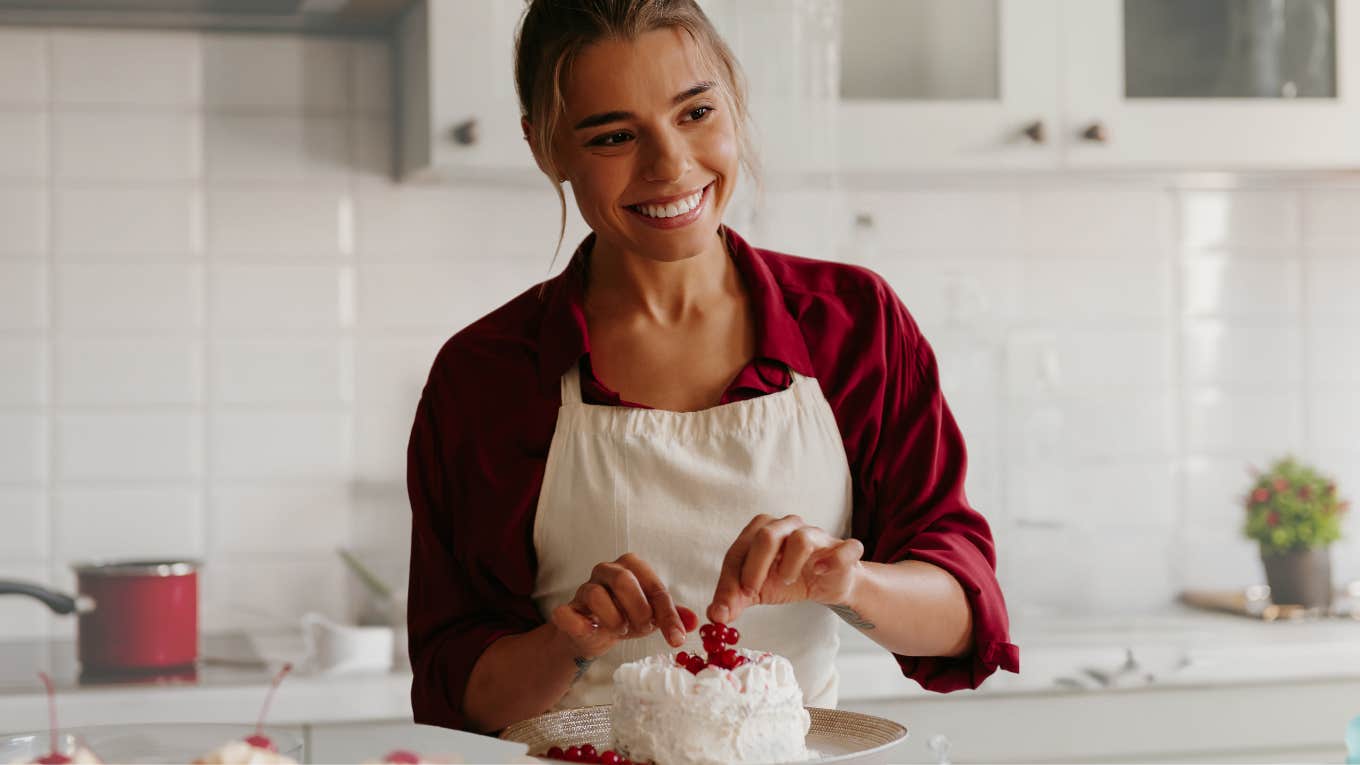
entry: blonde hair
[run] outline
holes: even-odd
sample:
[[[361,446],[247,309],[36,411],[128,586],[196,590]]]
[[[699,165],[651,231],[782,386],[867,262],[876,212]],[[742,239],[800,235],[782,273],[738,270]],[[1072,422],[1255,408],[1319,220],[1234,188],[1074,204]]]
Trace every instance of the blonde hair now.
[[[567,210],[560,172],[553,155],[553,139],[565,113],[564,82],[574,59],[589,45],[604,40],[631,40],[656,29],[676,28],[686,31],[695,42],[702,61],[716,71],[717,85],[733,112],[742,165],[759,189],[761,182],[758,158],[751,139],[750,120],[744,74],[732,51],[694,0],[529,0],[517,32],[515,47],[515,81],[522,114],[530,124],[528,141],[541,170],[553,185],[561,207],[559,237],[553,258],[554,264],[565,237]]]

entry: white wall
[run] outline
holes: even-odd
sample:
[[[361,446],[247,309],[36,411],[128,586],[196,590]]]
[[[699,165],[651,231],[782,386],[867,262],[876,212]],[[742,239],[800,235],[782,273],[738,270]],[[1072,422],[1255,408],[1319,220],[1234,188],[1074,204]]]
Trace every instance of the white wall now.
[[[390,69],[385,46],[374,41],[0,28],[0,573],[72,587],[69,561],[101,556],[191,556],[205,559],[205,628],[280,626],[308,607],[342,615],[349,582],[333,550],[345,544],[400,553],[405,543],[404,448],[414,403],[434,352],[446,336],[546,275],[556,237],[556,200],[551,191],[399,186],[389,180]],[[862,260],[891,279],[938,349],[947,393],[971,445],[970,496],[995,525],[1004,582],[1014,608],[1154,609],[1183,585],[1238,586],[1261,578],[1252,546],[1238,537],[1236,497],[1245,484],[1245,465],[1291,449],[1334,472],[1352,497],[1360,491],[1360,344],[1350,335],[1360,322],[1360,191],[1277,179],[1251,191],[1196,190],[1152,180],[1049,179],[924,180],[884,190],[811,189],[773,192],[747,235],[756,244],[812,256]],[[49,618],[35,601],[0,600],[0,637],[70,633],[70,620]],[[1351,519],[1351,540],[1335,552],[1338,577],[1360,578],[1360,527]],[[875,230],[855,239],[850,223],[860,211],[873,214]],[[574,219],[560,266],[584,230]]]

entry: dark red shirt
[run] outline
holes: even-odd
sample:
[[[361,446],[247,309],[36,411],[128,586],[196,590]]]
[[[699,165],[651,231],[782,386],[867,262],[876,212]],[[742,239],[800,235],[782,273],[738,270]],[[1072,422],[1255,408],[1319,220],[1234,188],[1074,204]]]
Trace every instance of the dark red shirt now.
[[[546,459],[560,404],[560,377],[573,364],[583,364],[583,395],[592,403],[630,405],[588,373],[589,341],[583,307],[586,265],[594,235],[586,238],[563,273],[548,281],[542,295],[537,285],[453,336],[438,353],[418,406],[408,453],[408,489],[413,515],[408,614],[410,655],[414,673],[412,704],[416,722],[471,730],[461,705],[471,670],[483,651],[500,637],[529,630],[545,623],[531,598],[537,572],[532,530]],[[817,379],[838,422],[852,474],[852,534],[865,545],[865,560],[888,564],[914,558],[943,567],[961,582],[973,613],[973,651],[957,658],[894,656],[902,673],[928,689],[942,692],[975,687],[999,668],[1018,673],[1018,648],[1010,643],[1007,610],[996,578],[994,548],[988,524],[965,498],[966,444],[941,394],[934,354],[904,306],[883,279],[867,269],[753,248],[728,229],[727,243],[752,300],[756,323],[756,355],[725,392],[723,403],[770,393],[788,386],[787,368]]]

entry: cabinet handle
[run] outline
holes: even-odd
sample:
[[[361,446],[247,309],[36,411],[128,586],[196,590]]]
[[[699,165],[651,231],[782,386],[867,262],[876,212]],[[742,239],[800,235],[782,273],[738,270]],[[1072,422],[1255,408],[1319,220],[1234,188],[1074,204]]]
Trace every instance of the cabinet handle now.
[[[478,123],[475,118],[471,118],[454,126],[450,129],[450,135],[454,142],[463,146],[470,146],[476,144],[479,139]]]
[[[1036,144],[1042,144],[1046,143],[1046,130],[1042,120],[1037,120],[1027,125],[1023,130],[1023,134]]]
[[[1094,122],[1087,127],[1081,134],[1083,139],[1087,141],[1099,143],[1108,143],[1108,131],[1102,122]]]

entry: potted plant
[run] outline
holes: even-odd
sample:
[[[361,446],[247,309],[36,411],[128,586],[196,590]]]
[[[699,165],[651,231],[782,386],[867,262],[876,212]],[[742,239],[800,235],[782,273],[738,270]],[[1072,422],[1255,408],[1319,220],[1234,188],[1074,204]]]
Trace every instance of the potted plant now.
[[[1244,498],[1246,520],[1243,529],[1245,535],[1258,543],[1273,601],[1278,604],[1296,604],[1311,608],[1327,608],[1331,605],[1332,589],[1329,545],[1342,537],[1341,521],[1350,504],[1340,499],[1335,482],[1313,468],[1288,456],[1278,460],[1265,473],[1252,468],[1253,484]]]

